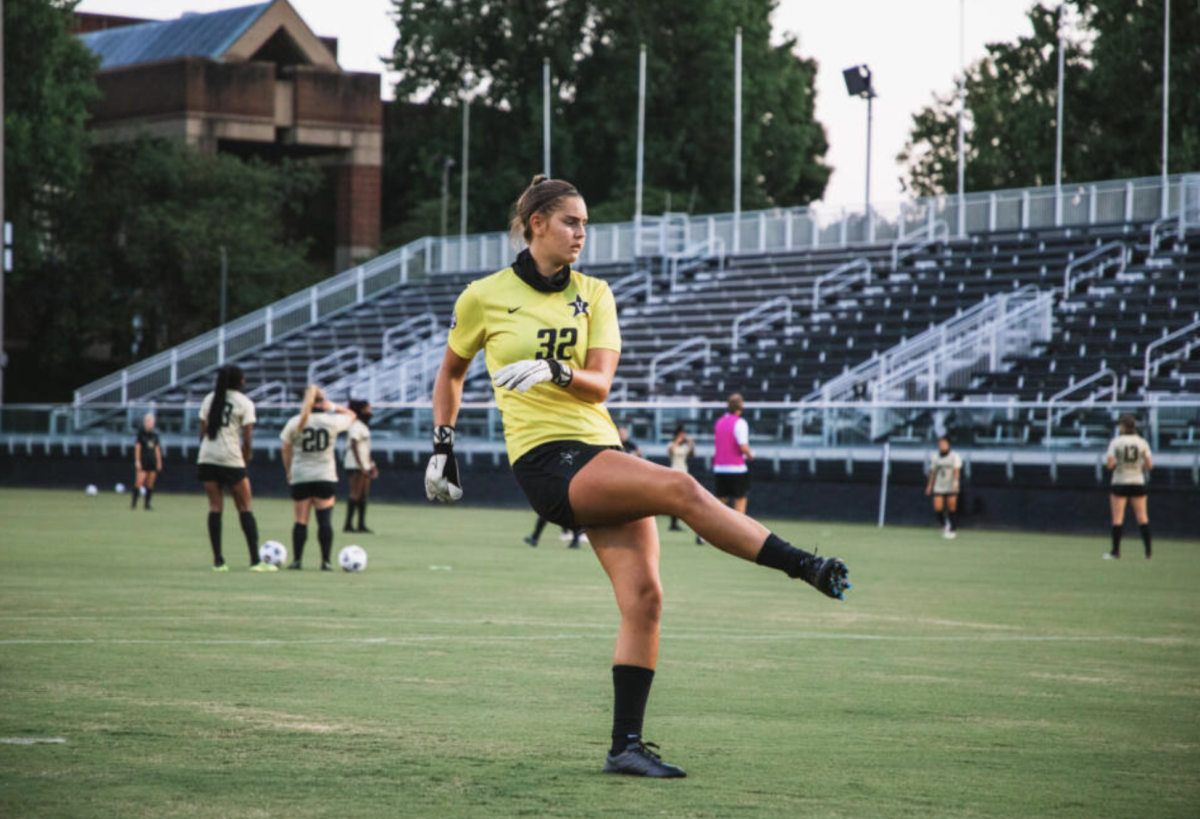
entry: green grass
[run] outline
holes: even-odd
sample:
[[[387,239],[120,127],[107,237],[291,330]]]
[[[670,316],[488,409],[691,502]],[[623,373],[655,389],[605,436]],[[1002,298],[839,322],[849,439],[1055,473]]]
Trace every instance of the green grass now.
[[[235,514],[227,510],[224,537],[234,572],[211,573],[201,497],[161,495],[154,513],[129,513],[126,496],[3,490],[0,503],[0,737],[62,737],[65,744],[0,745],[0,817],[612,817],[1193,817],[1200,798],[1200,547],[1163,540],[1147,564],[1135,536],[1119,564],[1100,560],[1108,528],[1098,519],[1096,539],[970,532],[949,543],[930,530],[778,523],[782,536],[847,558],[855,585],[846,603],[833,602],[782,576],[691,544],[690,537],[663,532],[664,642],[646,733],[691,774],[685,781],[657,782],[601,776],[610,718],[610,662],[617,615],[603,572],[589,550],[567,551],[550,530],[538,550],[522,545],[532,514],[445,507],[372,506],[367,572],[250,574]],[[290,539],[290,503],[256,501],[262,538]]]

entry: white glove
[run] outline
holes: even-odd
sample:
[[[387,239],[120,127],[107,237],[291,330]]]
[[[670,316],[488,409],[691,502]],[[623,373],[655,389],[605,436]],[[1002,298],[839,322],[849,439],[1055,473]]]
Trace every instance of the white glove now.
[[[435,500],[445,503],[452,503],[461,499],[463,491],[456,460],[453,453],[454,427],[440,426],[434,429],[434,453],[429,461],[425,475],[425,486],[427,498],[431,501]]]
[[[569,386],[573,378],[573,373],[569,365],[553,359],[541,359],[539,360],[522,360],[502,367],[493,375],[493,382],[496,387],[516,390],[521,393],[525,393],[534,385],[548,381],[562,388]]]

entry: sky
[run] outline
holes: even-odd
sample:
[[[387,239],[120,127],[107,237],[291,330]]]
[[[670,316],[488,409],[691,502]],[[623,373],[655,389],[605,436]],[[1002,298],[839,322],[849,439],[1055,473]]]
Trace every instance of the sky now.
[[[900,183],[903,170],[895,158],[904,147],[913,115],[933,100],[933,95],[952,92],[959,67],[959,9],[964,8],[963,39],[966,64],[984,55],[987,42],[1008,41],[1031,30],[1025,14],[1033,0],[781,0],[772,21],[777,39],[789,32],[798,38],[800,55],[818,61],[816,116],[826,126],[830,147],[825,159],[834,169],[823,200],[826,204],[860,206],[865,198],[866,102],[847,96],[841,70],[866,62],[871,68],[878,97],[873,102],[872,199],[877,205],[905,199]],[[317,35],[339,38],[339,61],[346,70],[384,72],[380,59],[391,53],[396,31],[389,0],[289,0]],[[158,19],[174,18],[187,11],[205,12],[246,5],[253,0],[83,0],[77,10]],[[385,97],[391,98],[391,82],[384,78]],[[652,157],[647,157],[647,177],[652,177]]]

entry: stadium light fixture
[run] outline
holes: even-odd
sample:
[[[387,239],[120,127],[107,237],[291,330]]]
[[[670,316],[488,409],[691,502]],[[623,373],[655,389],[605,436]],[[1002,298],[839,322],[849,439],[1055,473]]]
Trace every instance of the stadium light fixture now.
[[[873,87],[871,71],[866,63],[843,70],[843,74],[848,93],[852,97],[863,97],[867,102],[867,144],[865,198],[866,236],[867,241],[872,241],[874,237],[873,215],[871,209],[871,150],[872,128],[872,101],[877,95]]]

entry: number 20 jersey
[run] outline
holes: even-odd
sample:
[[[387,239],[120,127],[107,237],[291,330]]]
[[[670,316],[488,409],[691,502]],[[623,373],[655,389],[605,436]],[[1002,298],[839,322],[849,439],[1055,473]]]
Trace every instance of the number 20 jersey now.
[[[291,485],[314,482],[336,482],[335,444],[338,434],[349,429],[354,420],[349,414],[312,412],[304,429],[299,428],[300,415],[294,416],[288,421],[280,435],[281,441],[292,446]]]
[[[553,358],[568,363],[574,370],[584,368],[589,349],[600,348],[620,352],[621,340],[614,298],[607,283],[572,269],[568,286],[561,292],[541,292],[526,284],[510,267],[471,283],[457,299],[448,341],[451,351],[467,360],[483,350],[488,371],[493,374],[502,367],[521,360]],[[542,382],[523,394],[509,389],[496,389],[496,403],[502,414],[509,460],[512,464],[532,448],[551,441],[573,440],[591,444],[619,446],[620,439],[604,404],[583,401],[549,382]]]

